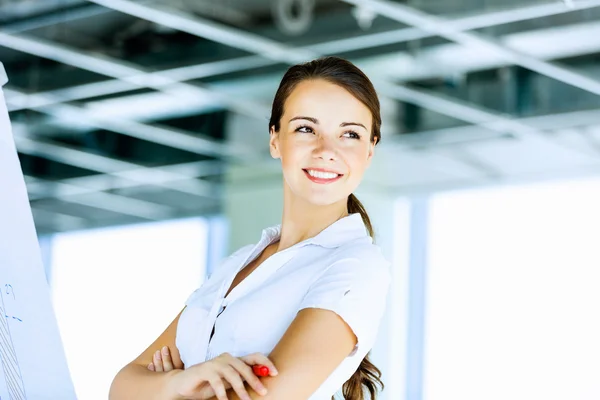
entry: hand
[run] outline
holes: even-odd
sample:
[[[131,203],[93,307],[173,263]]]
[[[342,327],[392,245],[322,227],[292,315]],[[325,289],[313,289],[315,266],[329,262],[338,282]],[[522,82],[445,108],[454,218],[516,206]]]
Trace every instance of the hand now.
[[[153,357],[153,361],[147,367],[150,371],[161,372],[167,372],[171,371],[175,369],[173,363],[170,352],[168,346],[164,346],[161,350],[155,352]]]
[[[268,366],[271,376],[277,375],[277,370],[271,361],[265,356],[259,353],[255,353],[247,356],[236,358],[227,353],[224,353],[214,359],[192,366],[184,370],[177,370],[171,379],[169,392],[175,397],[182,397],[188,399],[209,399],[215,396],[220,400],[227,400],[226,389],[233,388],[241,400],[251,400],[243,383],[247,382],[259,395],[266,395],[267,390],[252,370],[252,366],[258,364]]]

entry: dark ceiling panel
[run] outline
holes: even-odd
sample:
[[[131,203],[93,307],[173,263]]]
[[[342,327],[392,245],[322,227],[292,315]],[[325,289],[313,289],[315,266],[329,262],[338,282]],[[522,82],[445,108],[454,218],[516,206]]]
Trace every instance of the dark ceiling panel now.
[[[50,180],[58,180],[95,175],[97,172],[80,168],[70,165],[61,163],[37,156],[19,153],[19,157],[24,174],[39,178]]]

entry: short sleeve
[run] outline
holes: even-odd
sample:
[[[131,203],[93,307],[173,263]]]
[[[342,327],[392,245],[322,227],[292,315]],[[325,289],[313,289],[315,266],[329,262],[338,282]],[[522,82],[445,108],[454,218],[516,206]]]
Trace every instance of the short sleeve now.
[[[300,305],[299,310],[307,308],[317,308],[330,310],[338,314],[348,325],[357,337],[357,345],[349,356],[353,356],[357,353],[366,354],[374,344],[385,307],[390,280],[389,263],[384,259],[379,257],[371,262],[366,260],[353,258],[337,261],[331,265],[313,282]]]

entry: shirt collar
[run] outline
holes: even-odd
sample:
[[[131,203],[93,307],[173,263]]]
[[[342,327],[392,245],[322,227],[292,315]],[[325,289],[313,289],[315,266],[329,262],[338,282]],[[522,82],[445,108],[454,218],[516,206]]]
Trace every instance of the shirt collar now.
[[[364,237],[370,237],[360,214],[358,213],[353,213],[336,221],[315,236],[304,241],[304,244],[312,244],[330,248],[336,248],[347,242]],[[261,242],[272,243],[279,239],[281,232],[281,224],[266,228],[262,231]]]

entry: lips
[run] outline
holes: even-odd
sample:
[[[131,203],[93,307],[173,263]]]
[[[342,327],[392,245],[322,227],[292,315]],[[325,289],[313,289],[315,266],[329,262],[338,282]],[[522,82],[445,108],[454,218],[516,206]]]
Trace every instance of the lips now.
[[[343,175],[336,172],[322,169],[314,169],[303,169],[303,171],[309,180],[315,183],[322,184],[327,184],[335,182],[340,179]]]

